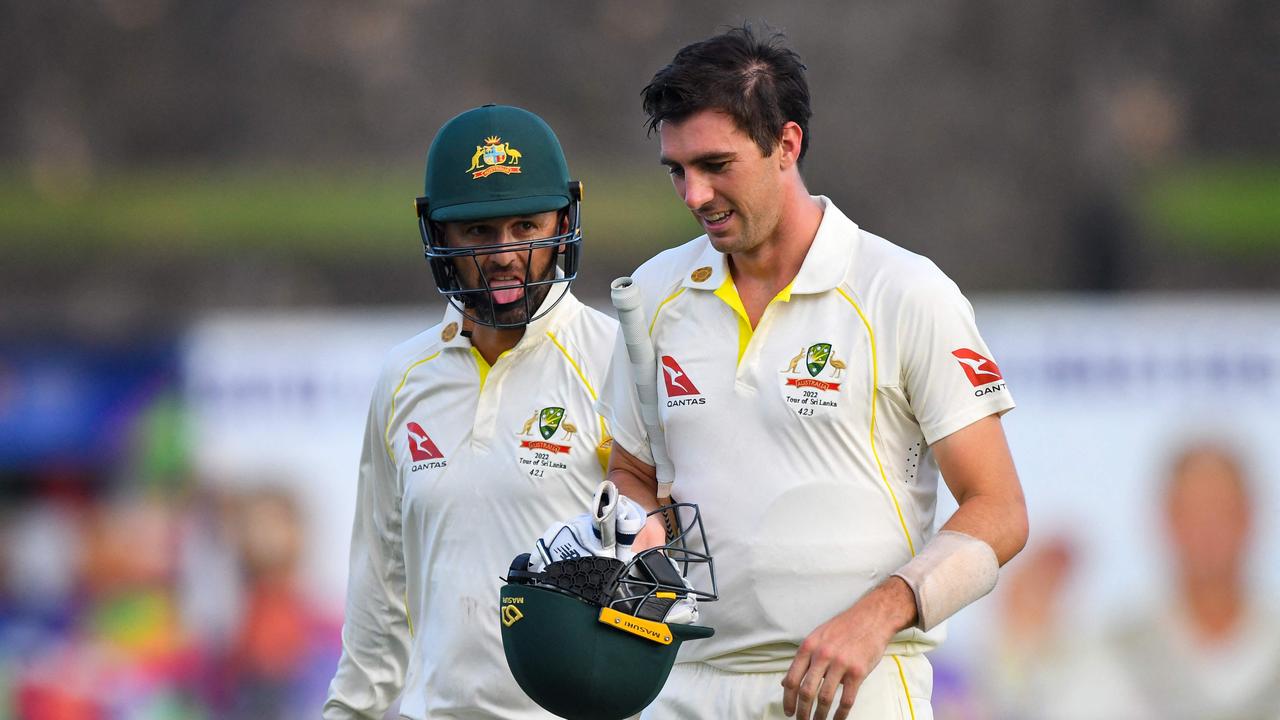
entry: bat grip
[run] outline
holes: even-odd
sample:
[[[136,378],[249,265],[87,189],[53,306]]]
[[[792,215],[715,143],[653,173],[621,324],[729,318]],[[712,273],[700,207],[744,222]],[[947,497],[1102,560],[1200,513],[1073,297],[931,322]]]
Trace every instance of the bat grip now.
[[[661,505],[670,497],[674,479],[673,467],[666,448],[665,433],[659,417],[656,381],[658,370],[653,346],[645,321],[640,290],[630,277],[621,277],[611,283],[611,300],[618,314],[620,329],[632,368],[642,422],[648,435],[658,484],[657,495]]]

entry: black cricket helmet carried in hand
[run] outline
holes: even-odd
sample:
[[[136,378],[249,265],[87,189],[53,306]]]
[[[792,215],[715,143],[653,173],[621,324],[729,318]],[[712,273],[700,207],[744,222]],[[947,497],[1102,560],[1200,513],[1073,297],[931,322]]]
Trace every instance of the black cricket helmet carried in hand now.
[[[425,173],[425,195],[416,199],[415,208],[425,252],[439,291],[470,321],[498,327],[520,327],[547,313],[567,292],[578,271],[582,235],[580,221],[581,183],[571,180],[560,143],[551,128],[539,116],[517,107],[486,105],[455,116],[441,128],[429,148]],[[559,210],[559,220],[552,236],[523,242],[456,247],[447,245],[441,223],[530,215]],[[506,291],[518,286],[522,311],[513,313],[496,302],[481,267],[485,256],[512,252],[525,253],[523,283],[503,286]],[[546,248],[555,250],[555,260],[544,274],[534,277],[534,251]],[[480,283],[478,287],[464,287],[455,263],[474,263]]]
[[[666,681],[683,641],[710,637],[715,631],[710,627],[666,621],[677,616],[690,621],[689,604],[716,599],[714,569],[696,505],[678,503],[659,508],[674,529],[666,544],[637,553],[626,562],[599,552],[600,543],[582,523],[569,522],[539,541],[537,552],[554,559],[543,564],[529,554],[517,556],[501,592],[500,614],[504,649],[511,672],[525,693],[544,709],[567,720],[622,720],[638,713],[655,699]]]

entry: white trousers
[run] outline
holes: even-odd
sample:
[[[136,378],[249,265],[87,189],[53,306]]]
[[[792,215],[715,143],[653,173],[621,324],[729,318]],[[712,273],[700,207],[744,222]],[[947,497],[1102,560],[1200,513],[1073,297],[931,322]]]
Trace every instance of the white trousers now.
[[[723,671],[703,663],[680,663],[675,666],[660,695],[642,714],[642,720],[787,720],[783,712],[783,689],[781,683],[785,673],[736,673]],[[860,687],[849,720],[932,720],[931,698],[933,678],[931,665],[924,655],[885,655]],[[832,709],[840,699],[838,693]]]

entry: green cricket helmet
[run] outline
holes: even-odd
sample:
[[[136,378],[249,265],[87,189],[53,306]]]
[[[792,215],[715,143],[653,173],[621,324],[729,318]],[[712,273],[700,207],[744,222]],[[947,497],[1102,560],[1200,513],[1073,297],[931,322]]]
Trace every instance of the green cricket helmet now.
[[[686,619],[689,600],[711,601],[717,598],[714,569],[696,504],[676,503],[653,512],[675,520],[667,544],[640,552],[627,562],[611,557],[580,555],[548,563],[541,572],[530,571],[530,554],[519,555],[513,562],[500,596],[501,633],[509,668],[523,691],[543,709],[568,720],[622,720],[638,714],[656,698],[668,678],[682,642],[713,636],[711,627],[664,621],[677,607]]]
[[[490,104],[464,112],[448,121],[438,132],[428,151],[423,195],[414,202],[425,253],[439,291],[467,318],[477,323],[499,327],[520,327],[549,312],[567,292],[578,271],[582,237],[580,224],[581,182],[571,180],[562,148],[554,132],[540,117],[522,108]],[[448,247],[440,223],[529,215],[560,210],[562,219],[555,235],[530,241],[466,247]],[[519,320],[500,322],[497,318],[502,307],[495,302],[481,265],[483,256],[510,252],[527,252],[521,297],[511,304],[523,303],[523,313],[514,314]],[[534,250],[553,248],[557,257],[546,277],[532,277]],[[463,287],[457,272],[456,262],[474,262],[482,287]],[[559,286],[559,294],[544,303],[553,286]]]

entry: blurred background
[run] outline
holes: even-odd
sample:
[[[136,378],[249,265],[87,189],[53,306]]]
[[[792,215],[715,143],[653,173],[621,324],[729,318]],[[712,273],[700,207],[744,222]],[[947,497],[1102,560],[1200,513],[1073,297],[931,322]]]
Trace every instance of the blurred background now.
[[[994,594],[952,622],[951,639],[935,656],[937,718],[1280,718],[1280,568],[1264,549],[1280,542],[1280,186],[1280,94],[1276,87],[1280,5],[1259,0],[890,3],[817,1],[800,4],[603,0],[542,3],[106,0],[0,1],[0,718],[315,718],[337,659],[360,434],[374,377],[386,349],[436,322],[443,309],[424,263],[412,211],[429,140],[448,117],[487,101],[525,106],[549,120],[585,186],[585,262],[577,293],[604,309],[608,282],[658,251],[699,233],[672,193],[638,104],[641,87],[681,46],[744,20],[785,32],[808,66],[814,113],[805,178],[863,227],[935,260],[973,299],[981,327],[1020,405],[1005,421],[1030,503],[1033,538]]]

